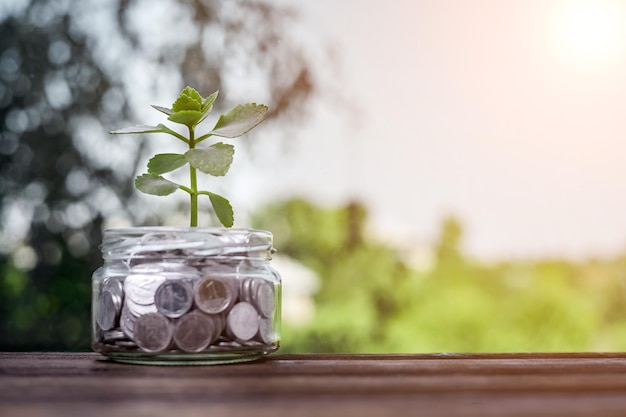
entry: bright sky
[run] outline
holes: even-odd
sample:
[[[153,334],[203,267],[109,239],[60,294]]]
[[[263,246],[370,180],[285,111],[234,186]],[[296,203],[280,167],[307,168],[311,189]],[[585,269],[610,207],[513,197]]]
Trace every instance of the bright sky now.
[[[572,256],[609,255],[626,251],[626,47],[626,1],[479,0],[393,0],[317,0],[313,2],[279,0],[303,9],[301,33],[310,39],[319,38],[333,48],[338,66],[329,68],[334,84],[325,86],[328,100],[301,129],[303,133],[286,174],[284,163],[266,172],[276,180],[273,186],[285,193],[296,191],[332,205],[351,197],[362,199],[370,208],[375,226],[426,242],[435,237],[442,216],[454,213],[466,226],[465,249],[481,257]],[[353,114],[333,116],[343,108],[330,89],[339,87],[354,108]]]

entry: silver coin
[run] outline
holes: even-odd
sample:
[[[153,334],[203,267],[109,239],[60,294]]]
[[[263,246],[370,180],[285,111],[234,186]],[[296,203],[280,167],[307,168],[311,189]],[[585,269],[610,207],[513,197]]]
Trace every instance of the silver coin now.
[[[247,277],[240,280],[239,293],[239,298],[241,301],[250,302],[251,297],[250,296],[251,292],[250,291],[250,287],[252,282],[252,278],[248,277]]]
[[[263,343],[254,340],[250,340],[242,343],[244,344],[242,345],[249,347],[258,347],[263,346]]]
[[[255,308],[250,304],[246,302],[239,302],[233,306],[226,319],[226,331],[233,339],[240,342],[252,339],[257,333],[259,329],[259,315]]]
[[[132,274],[127,276],[124,283],[124,291],[126,298],[131,300],[137,304],[144,305],[154,304],[154,295],[159,286],[165,281],[165,277],[160,275],[144,274]]]
[[[121,278],[115,277],[108,277],[103,281],[102,286],[102,292],[107,291],[113,294],[115,294],[121,298],[123,298],[124,291],[123,288],[123,283]]]
[[[233,306],[237,301],[239,297],[240,285],[239,279],[238,279],[234,277],[227,277],[229,278],[224,278],[224,281],[229,285],[231,292],[231,301],[228,307],[229,308]]]
[[[217,336],[220,336],[224,330],[226,326],[226,315],[224,314],[217,314],[215,315],[211,315],[212,320],[213,319],[217,332]]]
[[[155,304],[150,304],[146,305],[138,304],[131,300],[132,299],[127,298],[124,304],[128,309],[130,313],[136,317],[139,317],[146,314],[151,313],[158,312],[157,308]]]
[[[180,350],[190,353],[204,351],[217,337],[217,332],[215,328],[214,322],[211,317],[198,311],[193,311],[177,320],[174,329],[173,338],[176,345]]]
[[[168,349],[172,344],[173,327],[168,318],[158,313],[149,313],[138,318],[134,326],[134,341],[143,351],[152,353],[161,352]]]
[[[120,347],[129,348],[137,348],[138,346],[136,343],[130,340],[119,340],[114,342],[115,345]]]
[[[127,340],[127,338],[125,334],[121,330],[117,329],[112,329],[114,330],[109,330],[104,332],[103,336],[103,340],[106,342],[110,342],[122,340]]]
[[[119,296],[113,294],[108,291],[105,291],[99,294],[97,310],[96,320],[101,329],[106,331],[115,327],[117,319],[121,306],[121,301]]]
[[[218,345],[220,347],[241,347],[242,345],[242,344],[235,341],[221,341],[223,342],[219,342]]]
[[[132,314],[128,308],[126,304],[125,304],[121,311],[120,318],[120,327],[123,332],[128,338],[133,339],[134,337],[134,328],[138,317]]]
[[[254,291],[254,304],[260,314],[264,318],[271,318],[274,312],[275,305],[275,301],[274,290],[273,285],[263,279],[259,279],[255,281],[256,285]]]
[[[273,323],[272,319],[266,318],[261,318],[259,324],[259,330],[255,338],[261,342],[267,345],[273,344],[276,340]]]
[[[231,304],[233,299],[231,287],[223,280],[218,278],[208,277],[200,280],[197,283],[194,290],[194,299],[198,308],[207,313],[212,314],[216,314],[225,311]]]
[[[177,318],[182,316],[189,311],[193,303],[193,292],[191,286],[186,282],[179,280],[167,280],[160,285],[155,294],[155,303],[157,310],[166,316],[172,318]]]

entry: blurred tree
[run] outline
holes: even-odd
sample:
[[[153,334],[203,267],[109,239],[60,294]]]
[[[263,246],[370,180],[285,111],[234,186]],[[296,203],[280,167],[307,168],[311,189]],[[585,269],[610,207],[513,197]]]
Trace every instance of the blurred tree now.
[[[413,271],[396,248],[379,241],[370,233],[366,233],[367,213],[363,206],[355,202],[336,208],[321,208],[300,198],[273,205],[258,213],[254,226],[275,231],[275,245],[281,254],[289,255],[317,272],[321,285],[315,299],[315,315],[309,323],[285,325],[283,331],[283,350],[291,352],[493,352],[622,350],[626,345],[624,303],[626,299],[619,276],[624,274],[624,259],[575,263],[561,260],[532,260],[487,264],[470,259],[461,250],[462,224],[454,218],[445,218],[431,248],[439,260],[428,270]],[[294,278],[284,275],[284,281]]]
[[[270,105],[273,120],[286,121],[300,116],[316,87],[308,55],[286,34],[295,14],[266,2],[239,0],[166,0],[156,3],[144,0],[95,1],[33,0],[0,5],[0,271],[0,335],[0,348],[23,349],[87,348],[88,342],[90,291],[89,275],[99,264],[98,246],[103,223],[112,218],[128,219],[129,224],[158,223],[160,219],[148,219],[144,205],[132,188],[132,178],[140,161],[145,162],[149,144],[142,139],[119,142],[106,137],[106,130],[137,121],[145,98],[173,97],[186,83],[207,94],[219,88],[228,99],[221,101],[223,108],[250,98]]]
[[[366,208],[360,202],[351,202],[340,208],[324,209],[302,199],[295,199],[279,204],[273,205],[258,213],[253,226],[275,231],[275,245],[281,253],[296,259],[315,271],[321,279],[321,289],[316,295],[317,312],[313,321],[306,329],[284,326],[285,351],[326,352],[361,352],[372,351],[385,345],[387,325],[416,295],[411,284],[415,274],[409,268],[396,250],[367,235],[365,230],[368,216]]]
[[[435,248],[437,259],[441,262],[446,262],[457,261],[461,259],[461,241],[463,236],[463,232],[461,224],[456,218],[449,216],[444,219],[442,223],[440,235]]]

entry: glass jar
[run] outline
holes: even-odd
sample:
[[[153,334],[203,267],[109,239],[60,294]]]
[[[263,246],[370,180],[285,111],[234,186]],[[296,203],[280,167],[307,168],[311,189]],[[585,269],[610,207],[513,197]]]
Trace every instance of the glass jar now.
[[[137,227],[105,230],[101,248],[104,264],[94,272],[92,279],[92,346],[94,350],[116,361],[146,364],[220,364],[255,360],[278,349],[280,339],[281,277],[269,264],[273,251],[271,233],[261,230],[184,227]]]

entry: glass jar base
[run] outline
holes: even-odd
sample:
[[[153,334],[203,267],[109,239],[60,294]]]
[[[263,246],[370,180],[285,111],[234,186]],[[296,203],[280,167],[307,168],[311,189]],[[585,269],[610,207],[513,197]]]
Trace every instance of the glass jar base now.
[[[103,355],[116,362],[131,364],[148,365],[170,365],[174,366],[215,365],[230,364],[254,361],[264,357],[278,349],[278,346],[266,348],[262,350],[241,350],[219,351],[207,351],[196,353],[174,352],[167,352],[154,354],[133,352],[99,352]]]

